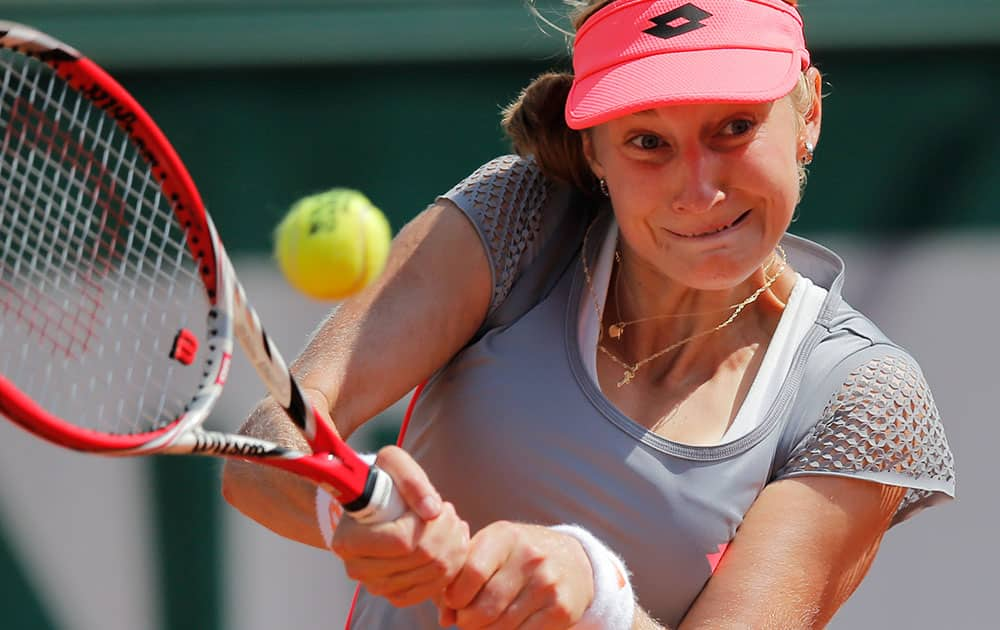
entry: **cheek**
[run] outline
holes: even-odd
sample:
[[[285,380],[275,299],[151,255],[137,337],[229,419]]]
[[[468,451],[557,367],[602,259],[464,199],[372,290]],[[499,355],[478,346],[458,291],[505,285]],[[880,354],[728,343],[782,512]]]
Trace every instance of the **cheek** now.
[[[767,210],[766,218],[768,223],[781,224],[783,230],[790,222],[799,198],[799,187],[798,168],[794,148],[773,144],[770,146],[757,148],[752,154],[746,156],[734,170],[739,176],[733,180],[734,188],[756,198]]]

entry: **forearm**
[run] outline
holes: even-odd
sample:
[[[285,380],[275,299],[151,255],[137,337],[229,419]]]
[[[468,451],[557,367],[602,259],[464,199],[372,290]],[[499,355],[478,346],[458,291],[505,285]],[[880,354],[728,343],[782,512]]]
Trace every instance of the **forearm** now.
[[[313,483],[295,475],[274,468],[237,460],[227,460],[223,469],[222,490],[224,498],[246,516],[284,537],[317,547],[324,547],[319,531],[314,508],[316,487]],[[267,440],[298,451],[310,452],[309,445],[296,428],[287,418],[279,405],[269,397],[258,404],[240,430],[243,434]],[[312,404],[319,406],[325,404],[316,392],[308,389],[303,393]]]
[[[489,268],[481,243],[473,227],[455,207],[434,206],[412,222],[396,237],[386,270],[377,282],[346,302],[325,321],[291,369],[303,387],[304,395],[345,440],[357,427],[389,406],[446,362],[470,338],[484,316],[491,293]],[[274,469],[229,461],[223,474],[223,493],[228,502],[249,517],[285,537],[317,546],[322,544],[315,517],[315,487],[311,483]],[[249,417],[240,432],[309,453],[310,447],[277,404],[267,398]],[[459,256],[466,264],[451,264],[452,256]]]
[[[304,386],[318,390],[329,403],[328,411],[339,433],[347,439],[359,426],[405,395],[441,367],[469,340],[483,320],[491,293],[489,268],[479,237],[467,219],[453,206],[433,205],[397,234],[385,271],[374,284],[341,305],[318,329],[291,368]]]

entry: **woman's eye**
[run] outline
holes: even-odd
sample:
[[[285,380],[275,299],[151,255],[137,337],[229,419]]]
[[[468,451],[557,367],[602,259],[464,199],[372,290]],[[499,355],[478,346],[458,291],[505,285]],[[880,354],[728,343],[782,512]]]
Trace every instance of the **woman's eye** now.
[[[649,134],[642,134],[629,141],[632,145],[645,150],[651,150],[659,148],[664,145],[663,141],[657,136]]]
[[[753,130],[755,124],[752,120],[746,119],[736,119],[726,124],[724,128],[724,135],[735,136],[741,136]]]

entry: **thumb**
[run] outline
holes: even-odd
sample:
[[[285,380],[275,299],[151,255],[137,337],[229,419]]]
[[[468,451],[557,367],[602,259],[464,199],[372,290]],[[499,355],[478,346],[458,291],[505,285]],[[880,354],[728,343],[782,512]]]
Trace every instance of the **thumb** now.
[[[410,455],[403,450],[395,446],[388,446],[381,449],[378,453],[376,464],[391,477],[400,495],[409,508],[424,520],[431,520],[435,518],[441,513],[442,503],[440,496],[423,470]]]

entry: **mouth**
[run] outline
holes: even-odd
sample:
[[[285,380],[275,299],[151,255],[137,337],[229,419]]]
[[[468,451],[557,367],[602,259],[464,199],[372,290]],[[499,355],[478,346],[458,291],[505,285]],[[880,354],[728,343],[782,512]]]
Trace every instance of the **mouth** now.
[[[681,233],[668,230],[672,235],[684,238],[698,238],[716,235],[736,227],[743,223],[749,215],[751,211],[747,210],[730,222],[710,229],[695,233]]]

